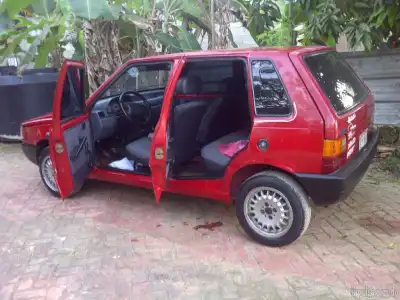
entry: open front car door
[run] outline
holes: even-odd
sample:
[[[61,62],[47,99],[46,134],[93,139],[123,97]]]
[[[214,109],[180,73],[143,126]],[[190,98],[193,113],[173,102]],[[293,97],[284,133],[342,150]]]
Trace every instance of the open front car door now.
[[[60,71],[55,92],[53,107],[53,119],[52,130],[49,137],[50,153],[54,168],[56,180],[61,198],[64,198],[79,190],[88,176],[92,169],[94,164],[93,142],[91,128],[85,104],[85,71],[83,63],[80,62],[67,60]]]

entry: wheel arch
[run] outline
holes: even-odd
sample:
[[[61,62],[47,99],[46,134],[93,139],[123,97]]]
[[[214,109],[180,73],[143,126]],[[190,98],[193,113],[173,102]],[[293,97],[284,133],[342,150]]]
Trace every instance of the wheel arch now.
[[[230,196],[234,204],[236,198],[239,193],[241,185],[246,181],[260,173],[267,171],[277,171],[289,176],[295,180],[304,190],[308,194],[307,190],[305,188],[298,179],[295,174],[289,171],[272,165],[264,164],[255,164],[251,165],[248,165],[239,169],[235,173],[232,177],[230,184]]]
[[[44,149],[49,146],[49,141],[46,139],[42,139],[44,140],[40,140],[36,145],[36,160],[39,164],[39,159],[41,154],[43,150]]]

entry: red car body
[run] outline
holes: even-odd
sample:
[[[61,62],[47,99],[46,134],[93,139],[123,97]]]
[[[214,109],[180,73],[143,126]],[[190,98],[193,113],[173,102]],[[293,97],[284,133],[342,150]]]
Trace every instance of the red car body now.
[[[159,159],[152,154],[150,160],[151,176],[141,175],[94,167],[88,178],[99,180],[153,189],[158,203],[163,191],[213,199],[230,203],[236,198],[242,183],[254,175],[267,170],[274,170],[290,176],[302,187],[316,205],[327,205],[345,198],[354,188],[364,175],[376,151],[378,136],[372,127],[374,108],[374,98],[369,89],[362,101],[344,113],[338,114],[306,64],[304,57],[333,50],[325,47],[291,47],[275,49],[244,49],[182,53],[136,59],[128,62],[122,66],[93,94],[86,101],[86,107],[90,108],[100,94],[127,66],[140,62],[148,62],[173,61],[171,73],[165,92],[161,115],[154,132],[151,149],[151,154],[158,150],[165,154],[168,150],[166,143],[169,110],[174,94],[174,90],[186,61],[195,58],[241,58],[250,66],[252,60],[267,58],[273,62],[292,104],[292,112],[287,116],[259,116],[255,113],[254,94],[252,89],[248,89],[248,95],[252,126],[248,146],[237,154],[228,165],[222,178],[183,180],[168,178],[166,154]],[[55,92],[53,113],[27,121],[22,124],[22,145],[25,155],[36,164],[43,149],[48,146],[55,171],[60,194],[63,199],[74,192],[74,188],[68,155],[62,150],[67,148],[63,136],[63,132],[88,118],[89,110],[85,114],[64,122],[60,122],[60,109],[64,81],[68,67],[84,68],[81,63],[68,60],[61,70]],[[349,144],[354,136],[358,138],[367,129],[368,141],[364,149],[359,149],[355,145],[350,152]],[[345,151],[334,150],[341,138],[345,138]],[[268,141],[268,150],[261,150],[259,146],[260,141]],[[247,67],[248,86],[252,86],[251,68]],[[326,149],[336,151],[337,155],[324,155]],[[350,139],[348,135],[351,130]]]

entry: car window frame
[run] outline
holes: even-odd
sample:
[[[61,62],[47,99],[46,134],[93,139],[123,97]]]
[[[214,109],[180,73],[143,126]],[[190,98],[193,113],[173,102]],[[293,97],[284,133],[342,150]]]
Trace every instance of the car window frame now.
[[[86,72],[82,69],[78,68],[77,69],[80,73],[81,78],[80,79],[80,85],[81,86],[77,87],[81,89],[81,96],[77,95],[77,99],[82,97],[82,99],[78,99],[80,109],[80,113],[78,114],[65,117],[62,116],[62,104],[64,100],[64,92],[66,87],[66,83],[68,80],[68,84],[70,91],[72,86],[73,90],[75,88],[72,82],[70,82],[70,77],[69,70],[67,70],[66,75],[66,77],[63,83],[63,87],[61,96],[60,117],[60,121],[62,124],[81,116],[85,115],[86,113],[86,100],[84,92],[82,92],[85,88]]]
[[[249,63],[251,86],[252,91],[253,105],[254,113],[256,117],[261,117],[282,118],[287,118],[292,116],[294,111],[293,104],[293,102],[284,83],[280,74],[279,70],[276,65],[273,58],[269,57],[262,57],[254,56],[249,59]],[[277,75],[281,83],[286,94],[287,98],[289,102],[289,113],[287,114],[263,114],[257,113],[256,104],[256,99],[254,91],[254,86],[253,73],[252,62],[254,61],[268,61],[272,64]]]

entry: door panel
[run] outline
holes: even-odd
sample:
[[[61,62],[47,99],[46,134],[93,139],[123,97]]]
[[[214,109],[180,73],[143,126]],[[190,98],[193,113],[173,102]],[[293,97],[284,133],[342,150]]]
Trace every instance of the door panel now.
[[[49,138],[50,144],[50,151],[56,176],[57,183],[61,197],[64,198],[76,191],[78,191],[89,174],[93,166],[93,142],[91,129],[85,104],[85,98],[84,81],[85,77],[83,64],[79,62],[67,60],[60,71],[55,93],[53,104],[53,120],[52,131]]]
[[[71,175],[72,175],[74,190],[78,190],[82,184],[85,180],[92,169],[93,144],[89,121],[87,119],[83,121],[68,129],[64,130],[63,136],[66,146],[70,163]]]

